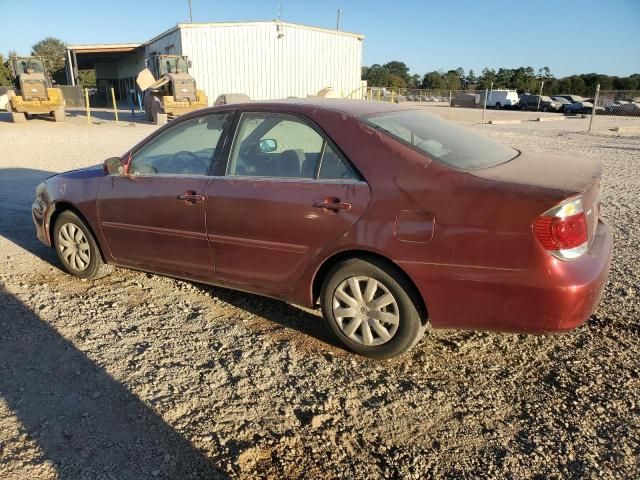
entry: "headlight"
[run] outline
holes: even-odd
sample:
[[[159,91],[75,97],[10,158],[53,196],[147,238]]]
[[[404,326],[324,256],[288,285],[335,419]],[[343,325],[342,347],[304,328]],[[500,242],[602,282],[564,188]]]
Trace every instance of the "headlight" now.
[[[42,195],[46,190],[46,184],[45,182],[41,182],[36,188],[35,193],[36,198]]]

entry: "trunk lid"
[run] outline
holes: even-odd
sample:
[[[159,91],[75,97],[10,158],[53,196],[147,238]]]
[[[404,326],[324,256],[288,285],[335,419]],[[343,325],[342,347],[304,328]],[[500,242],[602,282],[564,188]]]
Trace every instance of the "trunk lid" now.
[[[601,166],[599,161],[585,158],[562,157],[523,153],[508,162],[492,167],[468,172],[477,177],[510,184],[514,190],[540,198],[541,202],[541,208],[540,215],[564,200],[580,195],[583,200],[583,207],[587,223],[590,243],[594,236],[599,218],[600,202]]]

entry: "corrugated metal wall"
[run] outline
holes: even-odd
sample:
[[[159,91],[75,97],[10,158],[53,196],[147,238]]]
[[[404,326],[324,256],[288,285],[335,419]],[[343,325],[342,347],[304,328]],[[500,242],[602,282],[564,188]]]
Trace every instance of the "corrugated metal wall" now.
[[[362,40],[353,34],[318,30],[308,27],[275,22],[257,22],[252,24],[220,25],[180,25],[182,53],[192,60],[193,66],[191,70],[200,88],[204,88],[211,105],[218,95],[225,93],[245,93],[255,100],[286,98],[290,96],[305,97],[327,87],[332,87],[346,96],[361,86]],[[149,45],[162,44],[176,43],[159,39]]]
[[[146,44],[146,58],[154,54],[164,54],[169,55],[180,54],[181,50],[181,37],[179,29],[170,30],[166,35],[161,35]]]

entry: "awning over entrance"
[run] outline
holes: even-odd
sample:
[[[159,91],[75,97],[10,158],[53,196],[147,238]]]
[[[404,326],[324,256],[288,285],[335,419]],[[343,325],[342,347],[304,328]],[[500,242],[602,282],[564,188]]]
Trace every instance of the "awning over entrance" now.
[[[131,64],[135,64],[139,59],[144,50],[144,44],[140,43],[132,43],[128,44],[106,44],[84,45],[67,45],[67,71],[68,83],[76,86],[78,77],[78,70],[91,69],[97,69],[102,66],[114,73],[108,75],[114,80],[120,78],[119,72],[123,65]],[[129,76],[128,70],[126,75]]]

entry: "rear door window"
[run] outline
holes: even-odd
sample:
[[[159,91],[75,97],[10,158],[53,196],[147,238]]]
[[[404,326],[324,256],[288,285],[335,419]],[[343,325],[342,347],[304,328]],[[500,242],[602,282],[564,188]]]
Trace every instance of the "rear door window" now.
[[[365,117],[361,119],[372,127],[400,141],[431,158],[438,160],[454,168],[462,170],[471,170],[491,167],[508,161],[518,156],[518,151],[495,141],[483,135],[418,110],[403,110]]]
[[[347,162],[338,154],[329,141],[308,123],[293,115],[268,112],[248,112],[242,114],[235,137],[227,168],[227,176],[321,179],[327,180],[356,179],[357,175]]]

